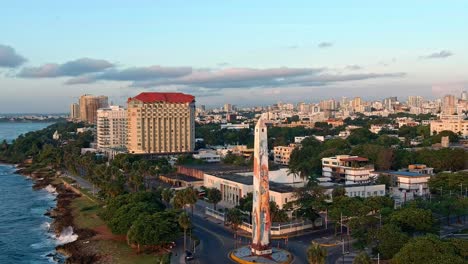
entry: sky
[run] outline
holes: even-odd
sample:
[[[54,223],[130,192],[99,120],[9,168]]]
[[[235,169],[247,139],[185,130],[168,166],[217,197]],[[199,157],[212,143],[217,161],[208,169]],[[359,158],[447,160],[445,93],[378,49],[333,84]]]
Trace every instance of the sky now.
[[[388,96],[398,96],[401,101],[410,95],[420,95],[430,99],[449,93],[459,94],[462,89],[468,90],[468,14],[468,1],[425,1],[421,0],[401,1],[296,1],[192,0],[149,1],[107,0],[94,1],[24,0],[0,0],[0,113],[56,113],[67,112],[70,104],[76,101],[81,94],[107,95],[113,104],[125,105],[126,99],[144,91],[177,91],[195,95],[197,103],[212,106],[230,103],[242,106],[265,105],[277,102],[317,102],[322,99],[360,96],[368,100],[381,99]]]

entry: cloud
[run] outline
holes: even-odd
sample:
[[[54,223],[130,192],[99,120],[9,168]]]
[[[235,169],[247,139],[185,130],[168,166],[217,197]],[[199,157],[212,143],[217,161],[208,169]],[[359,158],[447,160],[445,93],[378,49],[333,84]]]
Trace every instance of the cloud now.
[[[356,65],[347,65],[345,68],[345,69],[350,70],[358,70],[362,69],[362,66]]]
[[[105,60],[94,59],[88,58],[83,58],[71,61],[61,64],[51,63],[47,64],[37,67],[30,67],[24,68],[18,73],[18,77],[27,78],[48,78],[70,76],[79,76],[85,74],[100,72],[107,69],[114,67],[115,65]]]
[[[239,68],[226,69],[215,71],[206,71],[202,72],[196,71],[189,75],[178,78],[155,81],[134,82],[131,86],[148,88],[153,87],[164,87],[169,85],[173,85],[191,87],[195,90],[200,89],[205,89],[210,91],[234,88],[246,89],[247,88],[272,87],[309,86],[324,86],[332,83],[364,80],[384,78],[400,78],[407,75],[404,73],[371,73],[349,74],[335,74],[327,73],[325,68],[283,68],[261,69]]]
[[[419,57],[422,59],[441,59],[446,58],[454,55],[453,54],[453,53],[449,51],[445,50],[444,50],[437,52],[424,56]]]
[[[329,42],[322,42],[317,45],[319,48],[328,48],[333,46],[333,43]]]
[[[243,68],[233,68],[210,71],[195,71],[188,75],[177,78],[165,80],[145,82],[136,82],[131,86],[142,87],[146,87],[166,85],[180,85],[195,86],[209,88],[228,88],[251,87],[256,87],[280,85],[287,82],[291,78],[313,74],[325,70],[322,68],[289,68],[284,67],[280,68],[261,69]]]
[[[152,66],[147,67],[134,67],[121,70],[114,69],[110,69],[103,72],[90,75],[83,76],[79,76],[71,79],[66,82],[68,84],[77,84],[90,83],[95,82],[100,80],[117,81],[145,81],[163,79],[174,78],[190,74],[192,71],[192,67],[172,67]]]
[[[13,68],[17,67],[21,65],[25,62],[27,61],[27,59],[17,53],[16,53],[15,49],[9,46],[0,44],[0,67]]]

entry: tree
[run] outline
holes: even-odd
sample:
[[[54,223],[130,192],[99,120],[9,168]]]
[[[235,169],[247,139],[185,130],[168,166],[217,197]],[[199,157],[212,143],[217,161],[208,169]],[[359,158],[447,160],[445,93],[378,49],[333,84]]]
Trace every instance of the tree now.
[[[325,264],[326,259],[327,255],[327,251],[326,249],[321,247],[318,243],[314,242],[313,241],[309,247],[308,246],[307,253],[308,263],[311,264]]]
[[[211,188],[207,190],[207,197],[209,202],[213,204],[214,208],[214,210],[216,210],[216,206],[222,199],[222,195],[221,191],[215,188]]]
[[[236,239],[237,235],[237,232],[238,228],[242,223],[242,213],[239,209],[235,208],[231,208],[233,209],[229,209],[226,214],[226,221],[231,227],[235,232],[234,238],[235,237]]]
[[[460,253],[459,249],[449,242],[443,241],[432,235],[429,235],[421,237],[417,237],[408,242],[392,259],[392,263],[399,264],[417,264],[421,263],[440,264],[459,264],[466,263],[462,256],[459,255]]]
[[[362,251],[354,258],[353,263],[354,264],[373,264],[373,262],[369,255],[363,251]]]
[[[166,188],[162,190],[161,195],[163,201],[168,205],[169,205],[171,200],[174,195],[173,191],[170,189],[168,188]]]
[[[193,207],[196,202],[197,202],[198,196],[197,191],[192,187],[191,187],[184,189],[176,192],[176,193],[173,200],[174,206],[176,208],[180,209],[187,205],[190,205],[193,216]]]
[[[177,213],[173,210],[160,212],[150,215],[140,215],[136,221],[132,225],[127,234],[127,242],[131,245],[137,245],[137,249],[140,253],[140,247],[143,246],[156,249],[174,241],[178,237],[180,230],[177,221]]]
[[[325,193],[325,189],[322,187],[311,182],[310,182],[305,186],[297,189],[294,195],[296,199],[294,202],[296,207],[295,215],[309,220],[315,223],[315,220],[320,217],[319,212],[326,210],[328,205],[326,201],[329,197]]]
[[[274,201],[270,201],[269,205],[270,211],[271,222],[285,222],[289,221],[289,218],[286,211],[282,209],[279,209],[279,206]]]
[[[179,216],[178,221],[179,225],[184,231],[184,252],[186,249],[186,232],[189,227],[190,229],[191,223],[190,219],[186,212],[182,212]]]
[[[405,233],[401,232],[401,229],[396,226],[392,224],[387,224],[375,232],[375,241],[378,241],[376,247],[377,251],[381,254],[382,259],[391,259],[395,254],[399,252],[402,247],[408,242],[409,238]]]
[[[427,232],[431,231],[433,227],[434,221],[431,210],[410,207],[406,207],[396,211],[391,215],[390,221],[396,225],[401,227],[403,231],[411,233],[418,232]]]

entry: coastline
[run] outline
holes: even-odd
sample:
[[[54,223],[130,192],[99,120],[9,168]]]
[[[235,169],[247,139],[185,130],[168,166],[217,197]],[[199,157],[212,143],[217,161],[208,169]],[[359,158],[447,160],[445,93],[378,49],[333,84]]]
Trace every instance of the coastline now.
[[[72,263],[89,264],[98,262],[100,258],[99,254],[94,249],[85,246],[96,234],[95,230],[87,229],[77,228],[74,222],[71,205],[72,201],[81,195],[66,187],[62,180],[54,173],[51,173],[51,169],[44,168],[37,170],[29,171],[27,165],[23,164],[15,164],[0,162],[3,165],[15,166],[15,173],[31,179],[34,183],[32,188],[35,190],[45,189],[51,186],[55,189],[56,194],[56,203],[55,207],[45,211],[44,214],[52,219],[50,226],[50,230],[55,234],[55,239],[59,242],[64,242],[55,247],[55,253],[47,255],[56,261],[65,257],[64,263]]]

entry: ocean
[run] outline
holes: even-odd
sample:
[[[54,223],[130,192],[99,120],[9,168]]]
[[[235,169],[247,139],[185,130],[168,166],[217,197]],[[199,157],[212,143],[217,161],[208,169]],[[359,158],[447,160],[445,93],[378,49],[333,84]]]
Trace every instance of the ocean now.
[[[0,263],[5,264],[17,264],[26,263],[31,264],[54,263],[55,261],[47,255],[55,253],[55,247],[58,243],[58,241],[53,233],[48,230],[52,219],[44,215],[45,212],[56,205],[54,192],[53,188],[48,188],[36,191],[32,190],[33,181],[21,175],[15,174],[15,166],[0,164]],[[19,135],[27,132],[44,128],[51,124],[41,123],[0,123],[0,141],[6,140],[10,141],[14,139]]]
[[[0,142],[4,141],[2,140],[6,140],[9,142],[17,138],[20,134],[24,134],[31,131],[34,131],[42,129],[54,123],[26,123],[4,122],[0,122]]]

